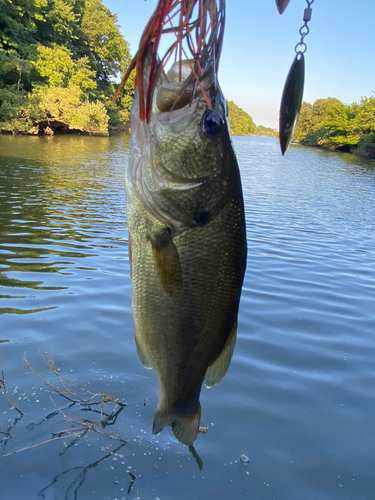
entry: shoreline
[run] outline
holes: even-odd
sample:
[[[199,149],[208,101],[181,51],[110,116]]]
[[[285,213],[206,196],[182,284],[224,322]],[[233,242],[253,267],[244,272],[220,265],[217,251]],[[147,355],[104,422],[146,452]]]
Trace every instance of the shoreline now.
[[[63,131],[58,129],[58,131],[52,134],[46,134],[41,132],[37,133],[25,133],[0,130],[0,136],[35,137],[49,137],[49,138],[57,136],[71,135],[93,137],[108,137],[113,134],[125,134],[129,135],[131,131],[129,126],[124,127],[109,127],[107,133],[99,133],[68,129]],[[309,148],[322,149],[334,153],[344,153],[349,154],[370,160],[375,161],[375,156],[358,153],[355,148],[349,149],[336,147],[333,145],[318,145],[304,144],[300,142],[291,141],[291,145],[296,145]],[[231,134],[231,137],[274,137],[278,142],[278,135],[266,134],[261,134]]]

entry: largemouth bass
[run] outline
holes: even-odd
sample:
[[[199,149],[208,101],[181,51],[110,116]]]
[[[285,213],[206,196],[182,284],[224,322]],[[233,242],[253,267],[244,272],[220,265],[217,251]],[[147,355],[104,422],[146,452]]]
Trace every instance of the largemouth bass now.
[[[165,426],[171,426],[176,437],[182,444],[191,445],[197,437],[201,415],[200,394],[203,382],[210,387],[220,382],[229,367],[236,341],[238,309],[246,262],[246,242],[244,208],[239,170],[229,132],[226,103],[217,81],[217,68],[223,29],[223,0],[216,10],[216,0],[194,0],[202,5],[209,5],[211,20],[211,51],[206,50],[205,57],[179,60],[165,74],[160,60],[155,58],[155,35],[147,37],[147,48],[142,52],[141,73],[137,72],[135,97],[131,112],[130,160],[126,170],[126,198],[129,235],[129,250],[133,291],[132,305],[135,325],[135,339],[140,360],[146,368],[155,368],[160,388],[160,397],[153,423],[153,433],[159,433]],[[212,15],[222,19],[215,27]]]

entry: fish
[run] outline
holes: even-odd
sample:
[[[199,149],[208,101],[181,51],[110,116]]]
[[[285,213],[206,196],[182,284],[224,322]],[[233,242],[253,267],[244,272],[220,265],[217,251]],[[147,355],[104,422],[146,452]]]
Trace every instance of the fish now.
[[[246,265],[247,248],[244,203],[239,169],[230,135],[227,106],[217,79],[217,73],[223,37],[225,14],[225,0],[159,0],[156,10],[146,28],[130,69],[136,69],[134,101],[131,110],[131,131],[129,161],[125,171],[126,208],[129,237],[129,256],[132,286],[132,305],[137,353],[143,366],[156,371],[160,392],[152,429],[156,435],[169,425],[178,441],[190,447],[197,437],[201,416],[200,394],[203,382],[208,388],[218,384],[227,372],[236,343],[238,310]],[[176,34],[176,40],[162,58],[157,53],[161,34]],[[166,61],[173,54],[176,60],[166,70]],[[174,28],[169,28],[173,20],[177,20]]]

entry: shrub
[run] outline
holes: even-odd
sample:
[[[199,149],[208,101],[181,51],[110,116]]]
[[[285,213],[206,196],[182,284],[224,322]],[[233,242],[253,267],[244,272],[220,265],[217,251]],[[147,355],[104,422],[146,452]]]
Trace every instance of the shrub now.
[[[370,133],[368,134],[363,136],[359,142],[358,149],[354,151],[356,152],[354,153],[365,156],[370,158],[375,159],[375,133]]]

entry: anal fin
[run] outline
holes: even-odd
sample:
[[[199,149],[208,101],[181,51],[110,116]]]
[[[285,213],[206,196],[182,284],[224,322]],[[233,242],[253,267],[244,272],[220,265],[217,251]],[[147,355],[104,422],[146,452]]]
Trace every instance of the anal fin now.
[[[237,331],[237,319],[233,326],[227,341],[222,351],[216,360],[210,365],[206,371],[204,382],[205,386],[209,388],[219,383],[225,375],[229,367],[232,358],[235,345],[236,341]]]

